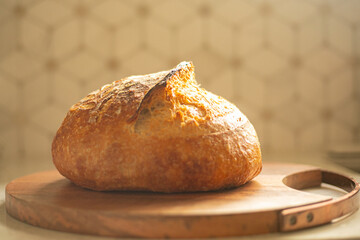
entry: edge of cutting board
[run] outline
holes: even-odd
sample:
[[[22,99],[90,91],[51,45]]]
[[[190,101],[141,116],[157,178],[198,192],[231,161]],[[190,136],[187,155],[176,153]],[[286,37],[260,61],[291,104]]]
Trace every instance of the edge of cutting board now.
[[[39,227],[68,232],[117,237],[185,238],[238,236],[265,233],[281,231],[281,214],[287,209],[291,209],[296,207],[330,203],[333,198],[325,196],[306,193],[284,185],[284,178],[286,183],[298,189],[320,185],[322,180],[322,173],[317,167],[302,165],[274,163],[266,163],[261,174],[253,180],[238,188],[214,192],[165,194],[161,193],[137,192],[96,192],[78,187],[63,177],[56,171],[40,172],[16,179],[6,186],[6,209],[10,215],[19,220]]]

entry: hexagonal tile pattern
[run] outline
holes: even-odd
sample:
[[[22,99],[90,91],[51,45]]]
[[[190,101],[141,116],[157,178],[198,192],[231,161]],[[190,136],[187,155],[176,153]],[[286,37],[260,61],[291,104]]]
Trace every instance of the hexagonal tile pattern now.
[[[269,19],[267,23],[268,27],[267,36],[269,44],[275,51],[281,54],[289,56],[294,53],[294,32],[290,24],[286,22],[281,21],[275,18],[276,19]]]
[[[217,75],[221,74],[221,72],[225,70],[226,65],[223,58],[213,51],[206,49],[201,49],[201,50],[193,54],[191,59],[195,65],[196,72],[197,78],[200,83],[204,83],[211,80],[213,78]]]
[[[288,71],[284,72],[281,72],[273,76],[270,80],[266,82],[267,86],[266,89],[266,93],[265,97],[267,105],[273,108],[278,108],[282,106],[284,104],[288,102],[293,98],[294,98],[296,89],[296,79],[293,78],[293,76],[292,72]]]
[[[249,104],[251,104],[252,108],[256,109],[260,109],[264,107],[265,103],[266,89],[266,85],[263,80],[262,80],[258,77],[244,71],[240,71],[237,81],[239,81],[239,85],[236,90],[244,101]]]
[[[51,140],[70,106],[92,91],[106,84],[130,75],[146,74],[171,68],[181,61],[192,60],[196,68],[196,77],[201,86],[232,101],[247,115],[257,130],[263,148],[267,151],[300,151],[325,150],[331,144],[360,143],[360,5],[358,0],[335,1],[321,0],[312,1],[290,0],[164,0],[84,0],[78,1],[30,0],[24,1],[2,0],[0,4],[0,159],[19,159],[23,161],[40,156],[49,161]]]
[[[125,58],[132,55],[141,47],[143,43],[147,43],[145,38],[144,33],[142,34],[140,29],[142,25],[140,24],[142,23],[135,19],[132,20],[134,21],[129,22],[115,30],[114,35],[114,49],[112,49],[115,55],[121,58]]]
[[[48,132],[49,134],[54,132],[58,129],[66,114],[57,107],[53,105],[48,104],[35,112],[33,112],[31,116],[29,116],[31,123],[35,125],[37,129],[41,129],[44,132]],[[51,116],[52,120],[50,122],[49,120],[49,116]]]
[[[202,87],[211,92],[217,95],[219,95],[223,97],[228,100],[232,100],[235,96],[234,91],[233,91],[235,87],[235,81],[233,81],[233,74],[231,70],[227,68],[227,70],[220,72],[220,74],[219,75],[215,75],[210,81],[205,82],[202,86]]]
[[[88,81],[84,82],[80,82],[78,83],[78,87],[80,91],[79,95],[80,99],[86,96],[91,92],[101,88],[104,85],[109,84],[116,80],[118,80],[124,77],[127,77],[128,75],[121,74],[117,74],[117,77],[113,77],[111,73],[109,72],[103,72],[91,78],[86,80]],[[71,105],[75,103],[77,102],[73,102]]]
[[[202,44],[204,41],[202,31],[203,33],[203,24],[201,19],[196,18],[192,18],[190,21],[186,21],[181,24],[178,29],[179,30],[175,32],[176,36],[174,36],[177,42],[176,46],[174,46],[174,51],[177,57],[184,59],[190,59],[189,57],[192,53],[196,52],[197,49],[201,48]]]
[[[80,32],[81,27],[79,21],[75,19],[71,19],[65,22],[61,25],[55,28],[53,31],[50,42],[50,46],[47,50],[52,56],[56,58],[60,58],[65,57],[77,50],[83,43],[81,37],[83,33]]]
[[[114,33],[113,33],[115,29],[107,28],[107,25],[104,25],[95,21],[91,19],[87,19],[84,23],[84,43],[87,48],[94,51],[98,54],[102,55],[103,56],[107,56],[113,52],[112,45],[113,37]]]
[[[43,51],[44,47],[49,47],[49,36],[46,30],[43,25],[33,21],[23,21],[20,26],[21,33],[19,41],[19,43],[23,49],[23,51],[25,51],[30,54],[37,56],[43,56],[47,55],[47,51]]]
[[[163,59],[153,54],[149,51],[141,51],[134,54],[128,59],[124,63],[124,67],[129,70],[130,75],[137,75],[160,71],[165,70],[170,67]],[[141,69],[139,69],[138,65],[142,65]]]
[[[154,20],[148,20],[146,26],[146,31],[152,34],[146,34],[146,47],[150,48],[164,56],[169,56],[173,55],[172,40],[173,42],[172,36],[171,29],[166,26],[166,25]],[[157,37],[161,35],[161,38]],[[137,38],[133,38],[134,40]]]
[[[246,60],[246,67],[253,72],[261,75],[265,77],[268,77],[278,73],[279,71],[285,67],[286,63],[283,58],[279,56],[276,52],[268,50],[263,50],[259,51],[255,54],[247,59]]]
[[[30,81],[25,82],[23,87],[22,92],[23,99],[26,99],[21,107],[26,112],[30,113],[45,106],[49,97],[51,93],[49,89],[50,82],[49,81],[49,75],[47,74],[43,74],[38,76]],[[27,99],[31,99],[31,101],[26,101]]]
[[[266,39],[264,39],[264,21],[260,18],[253,18],[251,22],[250,20],[247,24],[240,26],[237,32],[234,37],[235,47],[234,51],[238,55],[246,57],[252,56],[253,52],[256,51],[263,46]]]
[[[189,8],[183,1],[173,0],[167,0],[169,1],[164,1],[156,7],[152,8],[152,12],[151,14],[157,19],[165,25],[170,26],[181,26],[183,22],[184,22],[194,14],[194,10],[193,8]],[[176,11],[172,11],[172,9],[176,9]]]
[[[318,109],[322,107],[326,104],[327,100],[324,96],[325,92],[324,87],[324,83],[322,80],[322,78],[305,69],[302,69],[295,74],[296,78],[300,80],[298,81],[297,82],[297,86],[296,86],[299,97],[304,104],[310,108],[318,108]]]
[[[246,1],[228,0],[230,1],[224,1],[223,4],[220,4],[219,7],[214,9],[215,13],[219,18],[223,19],[226,23],[226,25],[233,25],[231,24],[237,25],[245,22],[246,23],[252,16],[256,15],[256,9],[250,2]]]
[[[284,1],[275,8],[276,13],[280,16],[279,17],[283,18],[285,20],[282,22],[287,22],[291,24],[300,24],[305,21],[310,17],[317,14],[316,9],[316,8],[311,2],[294,0],[287,0],[289,1]]]
[[[297,29],[295,37],[296,37],[295,42],[298,45],[296,50],[299,54],[305,58],[314,51],[316,51],[322,44],[324,40],[324,26],[322,18],[316,15],[317,16],[312,16],[307,19],[299,24],[297,25],[296,30]]]
[[[305,64],[308,68],[323,76],[328,77],[332,75],[336,72],[344,68],[346,63],[341,55],[340,55],[328,48],[321,48],[316,51],[312,52],[314,53],[306,59]],[[320,61],[323,64],[319,64]]]
[[[92,10],[93,14],[94,14],[99,18],[103,20],[107,23],[109,24],[116,25],[129,19],[134,15],[135,10],[127,5],[125,1],[109,0],[105,0],[107,1],[102,1],[99,5],[95,6]]]
[[[82,79],[86,79],[86,78],[91,76],[99,71],[103,68],[102,60],[85,51],[82,51],[77,53],[62,65],[62,70],[65,71],[70,74],[77,78]]]
[[[0,71],[18,80],[26,81],[28,77],[30,77],[35,74],[40,72],[41,71],[41,67],[40,63],[37,59],[32,57],[28,55],[23,52],[13,52],[8,56],[0,60]]]
[[[69,109],[73,104],[77,102],[83,97],[81,94],[81,89],[80,91],[81,85],[76,81],[75,81],[67,76],[62,74],[57,74],[53,76],[53,90],[54,90],[52,94],[53,97],[55,102],[60,104],[64,109]]]
[[[63,21],[67,18],[71,16],[71,9],[64,7],[60,2],[56,1],[42,1],[40,2],[29,9],[28,14],[39,20],[47,25],[54,25],[58,24]]]
[[[285,125],[292,129],[297,131],[303,127],[303,126],[316,121],[318,118],[317,112],[314,111],[306,106],[300,102],[295,100],[290,100],[292,101],[288,101],[280,106],[276,109],[276,113],[277,119]]]
[[[229,58],[233,56],[233,34],[232,27],[222,22],[217,21],[214,19],[210,19],[209,22],[208,36],[205,40],[209,45],[216,53],[222,56]]]

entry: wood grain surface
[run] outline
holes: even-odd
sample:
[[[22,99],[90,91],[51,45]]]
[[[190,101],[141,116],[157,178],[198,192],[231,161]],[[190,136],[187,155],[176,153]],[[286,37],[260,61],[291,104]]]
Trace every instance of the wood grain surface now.
[[[172,194],[141,192],[97,192],[81,188],[73,184],[62,176],[56,171],[41,172],[16,179],[6,186],[6,208],[9,214],[19,220],[33,225],[55,230],[96,235],[122,237],[183,238],[236,236],[265,233],[281,231],[281,214],[284,210],[291,209],[301,206],[310,206],[321,203],[325,205],[332,202],[330,197],[312,194],[297,190],[306,187],[319,186],[323,180],[322,171],[314,167],[301,165],[285,164],[265,164],[262,173],[252,181],[238,188],[221,191],[201,193],[182,193]],[[293,220],[290,215],[286,215],[289,221]],[[358,199],[353,200],[355,206]],[[292,228],[297,224],[290,224]]]

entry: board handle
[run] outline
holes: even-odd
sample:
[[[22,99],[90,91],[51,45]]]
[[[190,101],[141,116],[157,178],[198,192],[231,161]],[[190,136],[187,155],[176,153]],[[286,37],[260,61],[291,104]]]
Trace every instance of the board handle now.
[[[346,191],[347,193],[340,197],[319,203],[307,205],[299,207],[290,208],[280,211],[279,216],[279,230],[285,232],[321,225],[351,214],[355,212],[359,207],[359,194],[358,194],[360,186],[353,178],[348,177],[332,172],[318,169],[318,170],[297,173],[289,176],[284,179],[285,184],[291,187],[292,179],[303,180],[303,186],[309,187],[310,186],[320,185],[322,183],[326,183],[340,188]],[[307,179],[318,179],[318,182],[316,181],[311,184]],[[302,189],[300,188],[294,187],[297,189]]]

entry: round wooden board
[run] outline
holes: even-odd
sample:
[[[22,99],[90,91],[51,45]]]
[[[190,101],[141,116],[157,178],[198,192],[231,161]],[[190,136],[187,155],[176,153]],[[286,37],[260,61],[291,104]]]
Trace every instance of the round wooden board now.
[[[285,209],[316,203],[330,201],[330,197],[306,193],[286,186],[283,182],[284,177],[300,172],[306,174],[306,181],[301,177],[292,178],[291,185],[300,188],[305,186],[315,186],[321,184],[321,171],[314,167],[301,165],[279,164],[265,164],[262,173],[252,181],[238,188],[216,192],[169,194],[142,192],[97,192],[81,188],[73,184],[62,176],[56,171],[41,172],[16,179],[6,186],[6,209],[10,215],[22,221],[33,225],[55,230],[96,235],[122,237],[150,237],[154,238],[177,237],[187,238],[236,236],[274,232],[279,231],[279,212]]]

